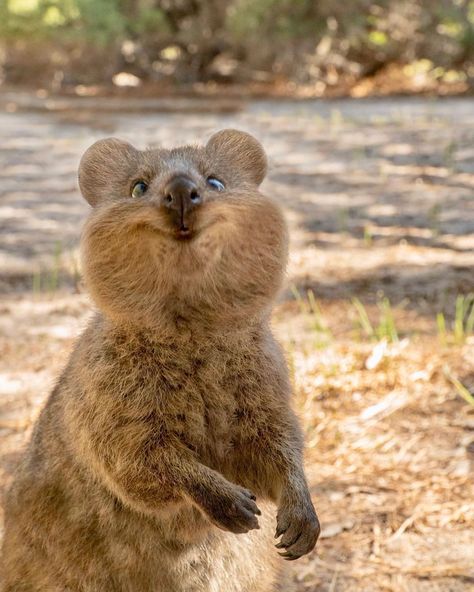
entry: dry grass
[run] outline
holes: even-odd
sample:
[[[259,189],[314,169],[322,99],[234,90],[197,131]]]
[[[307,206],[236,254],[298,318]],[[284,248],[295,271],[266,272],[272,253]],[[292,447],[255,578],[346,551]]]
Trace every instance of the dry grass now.
[[[311,333],[300,332],[290,349],[298,409],[306,427],[308,470],[323,523],[323,532],[318,555],[294,573],[300,590],[422,590],[428,581],[431,590],[465,590],[474,582],[472,555],[474,540],[473,466],[474,456],[474,407],[462,398],[449,377],[462,376],[466,391],[474,387],[474,338],[470,337],[463,346],[439,347],[436,337],[408,337],[397,343],[356,341],[340,337],[327,347],[316,351],[310,349]],[[284,315],[277,323],[277,330],[287,334],[291,319]],[[343,302],[333,305],[333,311],[344,308]]]

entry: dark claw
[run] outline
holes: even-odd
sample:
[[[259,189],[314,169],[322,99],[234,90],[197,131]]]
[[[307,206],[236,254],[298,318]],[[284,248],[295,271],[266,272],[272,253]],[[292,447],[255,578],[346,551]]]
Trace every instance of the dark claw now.
[[[279,553],[279,555],[287,561],[293,561],[298,559],[303,555],[299,554],[294,554],[289,551],[284,552],[286,553]]]
[[[277,549],[282,549],[286,552],[278,554],[284,559],[290,561],[296,560],[312,551],[318,538],[319,532],[319,522],[308,492],[300,492],[293,500],[290,495],[284,496],[280,503],[277,514],[277,527],[275,537],[277,538],[282,535],[281,540],[275,545]]]
[[[283,534],[286,532],[287,528],[281,527],[277,527],[274,538],[278,538]]]
[[[279,553],[280,557],[284,558],[285,560],[292,561],[297,559],[301,556],[297,555],[294,555],[288,551],[284,553]]]
[[[203,504],[203,508],[214,525],[224,530],[227,530],[236,534],[246,533],[251,530],[260,528],[257,518],[262,513],[255,502],[256,497],[248,490],[238,486],[234,486],[234,490],[229,486],[222,495],[214,497],[209,496]]]
[[[286,548],[286,545],[284,543],[280,542],[275,545],[275,546],[277,549]]]
[[[297,534],[294,537],[288,541],[285,540],[285,535],[283,538],[276,546],[278,548],[282,548],[284,547],[288,549],[297,543],[297,542],[300,538],[302,533],[301,532]]]
[[[249,490],[244,488],[241,488],[242,493],[246,496],[254,501],[256,500],[256,497],[254,493]]]
[[[245,507],[254,514],[257,515],[261,515],[261,511],[260,510],[254,501],[247,498],[244,503]]]

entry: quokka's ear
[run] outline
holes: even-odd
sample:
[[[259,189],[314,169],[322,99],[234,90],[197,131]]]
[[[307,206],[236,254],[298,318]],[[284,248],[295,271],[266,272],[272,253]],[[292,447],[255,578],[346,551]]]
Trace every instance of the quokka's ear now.
[[[247,180],[259,186],[265,177],[267,170],[267,157],[261,144],[251,135],[245,132],[233,129],[224,129],[211,136],[206,146],[206,152],[217,168],[223,171],[230,170],[233,175],[238,179]]]
[[[96,142],[86,150],[80,162],[78,176],[79,186],[83,196],[88,201],[90,205],[95,206],[106,199],[122,194],[129,181],[130,177],[137,168],[140,161],[140,152],[127,142],[114,138],[107,138]]]

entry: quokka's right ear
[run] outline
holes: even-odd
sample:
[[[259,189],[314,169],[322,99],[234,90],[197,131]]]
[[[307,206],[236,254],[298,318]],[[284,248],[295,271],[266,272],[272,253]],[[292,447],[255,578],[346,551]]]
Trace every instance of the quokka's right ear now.
[[[86,150],[80,162],[78,174],[79,187],[84,197],[90,205],[95,206],[104,200],[122,193],[130,177],[137,168],[140,161],[140,152],[127,142],[114,138],[107,138],[96,142]]]

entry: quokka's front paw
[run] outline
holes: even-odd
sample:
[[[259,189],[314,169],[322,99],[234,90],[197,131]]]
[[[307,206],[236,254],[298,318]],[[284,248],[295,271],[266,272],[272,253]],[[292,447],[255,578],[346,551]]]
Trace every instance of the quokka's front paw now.
[[[256,498],[252,492],[244,488],[229,482],[226,486],[218,491],[207,492],[200,504],[210,520],[214,525],[224,530],[237,534],[245,533],[253,529],[258,529],[259,527],[257,516],[262,514],[255,502]]]
[[[275,535],[276,538],[282,536],[281,541],[275,546],[279,549],[285,549],[284,553],[279,554],[287,560],[295,560],[312,551],[315,546],[320,533],[320,524],[316,513],[308,493],[303,501],[297,498],[288,497],[284,495],[279,506],[277,516],[277,527]]]

